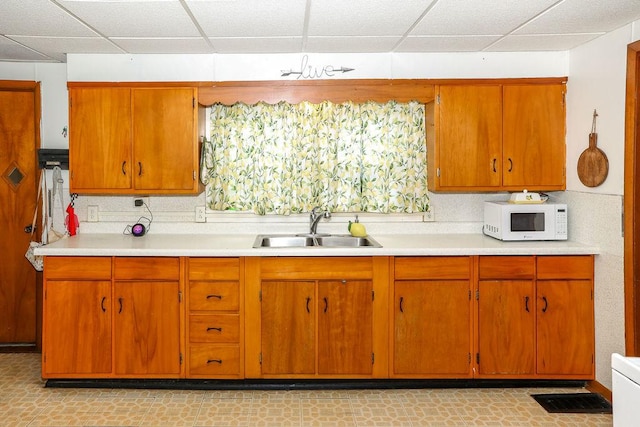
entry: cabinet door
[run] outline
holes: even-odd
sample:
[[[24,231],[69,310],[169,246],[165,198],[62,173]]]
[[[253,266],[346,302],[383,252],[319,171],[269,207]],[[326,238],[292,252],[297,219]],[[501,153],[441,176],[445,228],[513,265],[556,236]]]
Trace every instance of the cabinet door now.
[[[315,317],[316,313],[315,290],[315,281],[263,281],[261,311],[262,339],[261,346],[263,374],[315,374]]]
[[[533,374],[535,366],[535,315],[534,284],[532,280],[516,280],[512,281],[504,280],[484,280],[479,282],[478,314],[479,320],[478,332],[479,364],[479,375],[505,374],[506,375]]]
[[[470,305],[470,285],[468,280],[430,280],[428,281],[396,281],[394,293],[394,351],[393,358],[394,374],[409,374],[470,376],[470,367],[471,336],[470,329],[471,314]]]
[[[102,191],[106,189],[130,189],[132,184],[131,175],[132,171],[131,158],[132,137],[131,132],[131,103],[130,88],[71,88],[70,92],[69,111],[69,135],[70,191],[87,193]]]
[[[500,85],[443,85],[438,88],[439,102],[436,106],[437,150],[437,171],[429,171],[430,175],[439,172],[439,176],[436,180],[440,189],[474,187],[497,187],[501,185],[502,114],[502,90]]]
[[[68,281],[48,280],[45,286],[44,317],[45,332],[43,343],[43,374],[47,376],[61,374],[83,374],[89,376],[110,374],[112,369],[111,306],[111,281]]]
[[[178,282],[131,282],[122,281],[115,282],[114,305],[115,327],[115,374],[127,375],[176,376],[180,375],[180,329],[179,286]]]
[[[545,280],[537,282],[537,332],[538,336],[537,347],[538,358],[537,363],[537,373],[545,375],[582,375],[588,377],[592,376],[594,372],[594,323],[592,285],[591,280]]]
[[[136,190],[165,191],[193,191],[197,186],[198,145],[196,140],[195,121],[196,108],[195,103],[195,90],[191,88],[140,88],[133,90],[134,185]]]
[[[343,280],[341,281],[320,281],[318,286],[318,374],[371,374],[373,361],[373,298],[371,281]]]
[[[503,129],[503,185],[520,191],[524,188],[565,189],[565,104],[564,100],[565,86],[561,84],[550,84],[548,85],[505,85],[503,89],[504,102]]]

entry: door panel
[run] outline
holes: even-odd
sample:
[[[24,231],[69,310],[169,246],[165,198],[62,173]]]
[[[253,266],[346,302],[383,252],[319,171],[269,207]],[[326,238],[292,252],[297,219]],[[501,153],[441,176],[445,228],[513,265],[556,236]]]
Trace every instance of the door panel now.
[[[261,312],[262,338],[261,348],[262,358],[262,374],[315,374],[315,317],[316,313],[315,290],[315,281],[262,281],[262,308]]]
[[[30,240],[30,234],[25,232],[25,227],[32,223],[36,201],[38,173],[36,166],[36,149],[39,142],[39,105],[35,98],[35,93],[39,94],[38,88],[11,90],[0,85],[0,177],[0,221],[3,225],[4,234],[0,242],[0,253],[2,257],[0,264],[0,344],[24,343],[34,343],[36,339],[36,272],[24,256]],[[39,239],[39,229],[35,236]]]
[[[318,287],[318,374],[371,374],[372,370],[373,339],[372,322],[373,316],[372,281],[348,281],[320,281]]]
[[[495,281],[479,281],[479,339],[479,374],[533,374],[535,366],[535,332],[534,283],[530,280],[515,281],[497,280]]]
[[[116,359],[115,368],[116,374],[145,374],[180,375],[180,337],[179,286],[178,282],[123,282],[115,282],[114,302]]]
[[[470,366],[471,336],[470,332],[471,312],[469,293],[471,288],[468,280],[431,280],[429,281],[401,281],[395,283],[394,319],[394,350],[393,361],[395,374],[456,374],[462,376],[470,376]]]

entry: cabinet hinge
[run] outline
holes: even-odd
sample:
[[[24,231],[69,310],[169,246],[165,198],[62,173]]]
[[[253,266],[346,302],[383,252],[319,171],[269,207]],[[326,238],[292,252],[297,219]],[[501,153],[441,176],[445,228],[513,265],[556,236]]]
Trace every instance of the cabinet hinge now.
[[[436,171],[436,176],[439,178],[441,176],[440,169],[441,168],[437,168]]]
[[[373,289],[371,292],[372,297],[372,301],[374,301],[375,297],[375,292]]]
[[[438,104],[442,103],[439,101],[441,101],[440,99],[440,95],[439,93],[436,97],[436,104],[440,105]]]
[[[470,351],[468,354],[468,363],[470,366],[472,358]]]
[[[262,364],[262,359],[263,361],[262,353],[259,353],[259,362],[261,366]]]
[[[480,362],[480,358],[479,353],[476,353],[476,364],[480,365],[479,364]]]
[[[375,362],[375,355],[373,352],[371,355],[371,358],[372,366]]]
[[[193,98],[192,99],[192,107],[195,108],[196,106],[196,101],[195,97]]]
[[[195,170],[193,172],[193,180],[195,181],[197,178],[197,174]]]
[[[179,356],[179,362],[181,366],[183,363],[183,355],[180,351]]]
[[[479,289],[476,289],[475,296],[476,300],[479,300]]]
[[[178,299],[179,303],[182,303],[182,291],[178,291]]]

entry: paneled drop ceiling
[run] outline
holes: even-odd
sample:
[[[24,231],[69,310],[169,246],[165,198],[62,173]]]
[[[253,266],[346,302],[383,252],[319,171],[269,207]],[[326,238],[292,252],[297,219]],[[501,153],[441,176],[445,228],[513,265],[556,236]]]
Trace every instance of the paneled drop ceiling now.
[[[1,0],[0,5],[0,61],[66,62],[66,54],[175,54],[229,54],[326,52],[345,53],[395,52],[560,51],[571,49],[640,18],[640,0],[136,0]]]

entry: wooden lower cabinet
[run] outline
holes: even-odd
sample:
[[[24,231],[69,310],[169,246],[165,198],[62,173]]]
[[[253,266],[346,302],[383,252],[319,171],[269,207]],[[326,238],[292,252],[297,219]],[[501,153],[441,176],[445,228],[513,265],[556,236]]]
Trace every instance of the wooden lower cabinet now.
[[[594,355],[595,349],[593,303],[593,255],[577,256],[488,256],[479,258],[478,307],[478,351],[476,355],[478,377],[569,379],[593,379],[595,374],[594,367]]]
[[[244,261],[239,257],[223,258],[192,258],[187,260],[187,313],[186,317],[187,329],[187,378],[200,379],[240,379],[244,377],[244,348],[243,293]]]
[[[470,257],[396,257],[394,263],[392,346],[393,347],[391,377],[449,378],[465,378],[471,376],[472,324],[471,278],[472,264]]]
[[[43,353],[42,378],[177,378],[181,376],[180,327],[180,258],[46,257],[44,277]]]
[[[386,332],[388,257],[379,257],[309,258],[248,258],[246,272],[246,343],[247,347],[246,376],[252,378],[358,378],[387,377],[387,357],[388,341]]]

